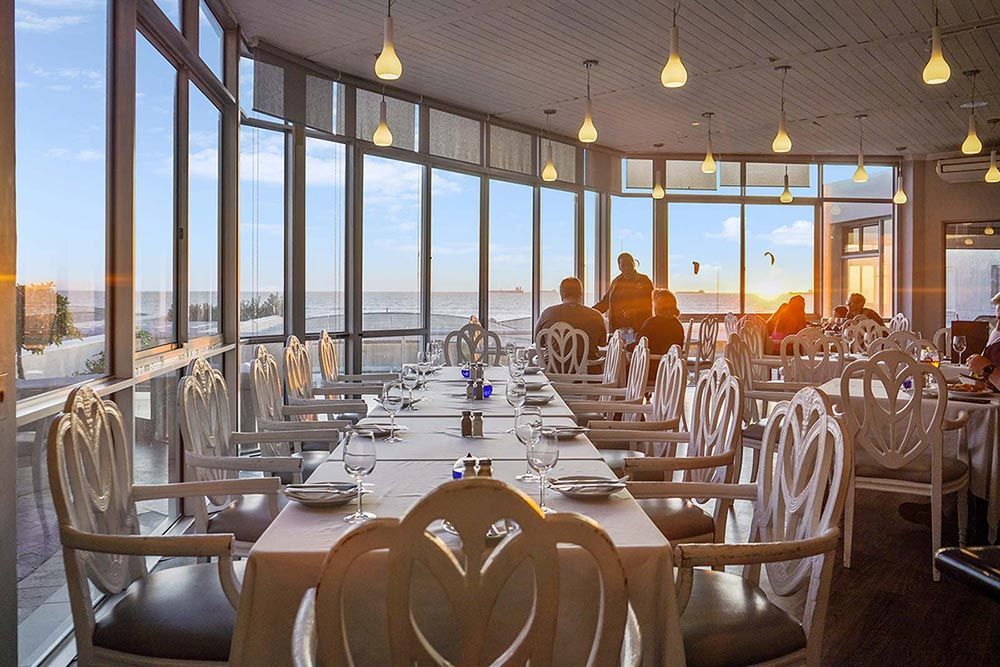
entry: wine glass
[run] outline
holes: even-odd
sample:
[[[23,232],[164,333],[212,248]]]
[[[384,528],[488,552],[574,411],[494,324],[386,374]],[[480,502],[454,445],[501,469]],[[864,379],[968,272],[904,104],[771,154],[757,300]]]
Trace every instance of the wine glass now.
[[[848,352],[855,352],[855,342],[857,338],[857,330],[853,327],[845,327],[842,332],[842,337],[846,344],[847,344]]]
[[[542,421],[541,408],[530,406],[522,407],[514,420],[514,433],[520,443],[528,449],[541,438]],[[527,462],[525,473],[515,477],[518,481],[535,482],[538,476],[531,472],[530,462]]]
[[[432,351],[432,356],[431,363],[435,366],[441,366],[443,361],[444,351],[444,346],[443,341],[431,341]]]
[[[343,459],[346,472],[354,478],[357,488],[357,508],[354,513],[343,518],[347,523],[360,523],[376,518],[375,514],[363,511],[363,478],[370,474],[375,468],[377,458],[374,433],[370,431],[348,431],[345,437]]]
[[[921,362],[930,364],[935,367],[939,367],[940,363],[940,354],[936,348],[927,347],[922,352],[921,357]]]
[[[508,403],[513,409],[515,419],[525,402],[527,394],[527,388],[526,384],[522,378],[511,378],[506,387],[506,399]],[[506,432],[513,432],[513,427]]]
[[[418,386],[426,389],[426,376],[430,369],[432,362],[432,355],[431,346],[429,343],[424,350],[418,351],[416,359],[416,364],[419,375]]]
[[[547,514],[555,511],[547,506],[545,500],[545,492],[547,472],[555,466],[559,458],[558,439],[553,435],[543,435],[539,426],[539,437],[532,437],[527,446],[527,461],[530,468],[538,472],[539,484],[539,505],[542,512]]]
[[[420,373],[417,365],[408,363],[402,366],[400,374],[400,384],[407,390],[408,394],[409,410],[415,410],[416,408],[413,402],[413,390],[418,384],[420,380]]]
[[[508,358],[508,364],[509,374],[512,379],[516,379],[523,378],[524,372],[527,365],[527,357],[523,348],[516,348],[513,355]]]
[[[967,341],[966,336],[962,335],[952,336],[952,344],[953,348],[959,355],[959,364],[963,364],[963,354],[967,348]]]
[[[401,442],[403,440],[396,435],[395,415],[402,407],[404,402],[403,387],[400,382],[386,382],[382,389],[381,400],[383,409],[390,415],[390,435],[385,441],[391,443]]]

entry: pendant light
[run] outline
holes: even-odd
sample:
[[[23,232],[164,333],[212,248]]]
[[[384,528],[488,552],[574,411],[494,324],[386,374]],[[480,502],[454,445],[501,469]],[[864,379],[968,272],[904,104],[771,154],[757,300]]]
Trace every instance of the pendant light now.
[[[375,62],[375,73],[378,78],[385,80],[396,80],[402,76],[403,66],[394,48],[393,35],[393,23],[391,15],[391,7],[393,0],[387,0],[387,13],[384,25],[384,36],[382,49]]]
[[[654,183],[651,195],[654,200],[659,200],[665,198],[665,191],[661,179],[661,175],[658,170],[655,174]],[[665,145],[662,143],[657,143],[653,146],[659,151]]]
[[[779,197],[779,201],[784,204],[787,204],[792,202],[794,198],[789,187],[788,167],[786,163],[785,168],[783,183],[784,181],[784,188]]]
[[[949,80],[950,76],[950,68],[943,55],[941,40],[941,29],[939,23],[939,19],[937,3],[935,1],[934,6],[934,25],[932,29],[931,48],[931,54],[922,74],[924,82],[931,85],[935,85],[943,83]]]
[[[988,121],[990,128],[990,135],[992,147],[990,154],[990,165],[984,177],[985,182],[990,183],[996,183],[1000,182],[1000,169],[998,169],[996,158],[996,125],[1000,122],[1000,118],[993,118]]]
[[[784,89],[787,72],[791,67],[787,65],[782,65],[775,68],[776,70],[781,72],[781,98],[779,122],[778,129],[772,144],[772,151],[779,153],[785,153],[790,151],[792,146],[792,142],[786,128],[785,101]]]
[[[901,205],[907,203],[908,198],[903,188],[902,172],[903,162],[903,153],[906,149],[906,147],[897,147],[897,150],[900,154],[900,160],[897,169],[897,187],[892,199],[894,204]]]
[[[971,78],[972,83],[971,88],[971,96],[969,104],[969,108],[968,129],[966,138],[961,147],[962,153],[966,155],[975,155],[980,153],[983,147],[981,141],[978,136],[975,116],[976,100],[975,96],[976,88],[976,77],[979,72],[978,68],[963,72],[963,74]]]
[[[677,24],[677,17],[679,6],[679,0],[673,9],[673,22],[670,34],[670,48],[668,60],[662,69],[660,75],[661,84],[665,87],[670,88],[675,88],[683,86],[687,81],[688,76],[687,71],[681,60],[679,49],[679,30]]]
[[[864,166],[863,139],[863,121],[867,116],[864,114],[858,114],[854,117],[858,120],[859,130],[859,149],[856,169],[853,176],[854,183],[863,183],[868,181],[868,175]]]
[[[553,149],[549,130],[550,126],[550,116],[556,113],[556,109],[547,109],[543,111],[546,116],[546,135],[548,139],[547,150],[547,159],[541,174],[542,180],[548,182],[555,181],[558,177],[558,173],[554,164],[553,155]]]
[[[706,154],[701,167],[701,171],[706,174],[715,174],[717,169],[716,161],[713,154],[711,120],[714,112],[707,112],[700,114],[707,119],[707,145]]]
[[[587,72],[587,93],[584,117],[583,121],[578,133],[579,140],[584,143],[595,143],[599,135],[593,122],[590,92],[590,69],[599,63],[594,59],[588,59],[583,62]]]
[[[372,136],[372,141],[376,146],[387,147],[392,145],[393,137],[387,123],[387,110],[384,91],[380,102],[379,111],[379,122],[377,127]]]

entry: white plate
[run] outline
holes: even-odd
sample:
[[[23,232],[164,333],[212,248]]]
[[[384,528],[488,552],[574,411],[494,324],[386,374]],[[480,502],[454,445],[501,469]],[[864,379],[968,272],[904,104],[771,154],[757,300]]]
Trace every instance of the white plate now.
[[[972,391],[962,391],[948,390],[948,397],[957,399],[964,398],[987,398],[993,396],[993,392],[988,390]]]
[[[374,423],[372,424],[359,424],[357,427],[358,430],[371,430],[376,437],[387,437],[390,433],[390,428],[388,423]],[[409,430],[408,429],[407,425],[397,424],[395,428],[395,433],[403,433]]]
[[[593,476],[582,475],[578,476],[565,476],[549,480],[549,487],[571,498],[601,498],[608,497],[626,488],[625,483],[612,478]]]
[[[537,374],[541,371],[540,367],[529,366],[524,369],[524,375],[533,375]]]
[[[293,485],[282,489],[282,493],[289,499],[304,505],[314,507],[332,507],[344,505],[357,499],[356,484],[348,482],[331,482],[322,484],[308,485]]]
[[[538,391],[550,385],[548,381],[526,381],[525,384],[527,391]]]
[[[533,395],[526,396],[525,405],[539,406],[547,404],[553,399],[555,394],[551,393],[547,393],[549,394]]]
[[[578,426],[543,426],[542,430],[544,434],[554,433],[557,440],[567,440],[572,439],[589,432],[589,428]]]

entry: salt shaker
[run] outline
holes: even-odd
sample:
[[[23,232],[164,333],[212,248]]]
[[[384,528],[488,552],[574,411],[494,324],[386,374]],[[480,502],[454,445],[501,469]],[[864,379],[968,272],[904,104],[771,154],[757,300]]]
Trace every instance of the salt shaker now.
[[[483,411],[473,411],[472,416],[471,425],[472,437],[480,438],[484,437],[484,430]]]
[[[483,400],[483,383],[481,379],[476,379],[474,387],[474,400]]]
[[[462,475],[463,479],[472,478],[476,476],[476,469],[478,460],[469,453],[462,461],[463,463],[463,471]]]
[[[483,458],[479,460],[479,465],[478,472],[477,476],[482,477],[492,477],[492,458]]]
[[[466,400],[474,400],[474,383],[471,379],[467,381],[466,390]]]
[[[473,425],[471,416],[471,412],[467,410],[463,410],[461,420],[461,433],[462,437],[472,437],[473,433]]]

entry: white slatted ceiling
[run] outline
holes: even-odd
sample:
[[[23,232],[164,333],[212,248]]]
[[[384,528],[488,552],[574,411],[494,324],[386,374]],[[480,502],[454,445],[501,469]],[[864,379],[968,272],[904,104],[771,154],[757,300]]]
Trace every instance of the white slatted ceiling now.
[[[913,154],[955,150],[964,137],[965,111],[958,106],[969,97],[969,82],[960,72],[975,66],[982,71],[977,86],[989,106],[980,111],[981,136],[986,137],[986,119],[1000,114],[1000,0],[940,0],[940,10],[952,80],[931,88],[920,81],[933,14],[930,0],[706,0],[681,2],[682,54],[690,75],[686,87],[667,91],[657,83],[668,45],[672,0],[397,0],[393,7],[398,51],[405,65],[400,87],[463,107],[539,127],[544,124],[542,108],[556,108],[552,130],[574,137],[580,121],[585,84],[582,60],[592,56],[601,62],[592,72],[593,106],[601,144],[628,151],[650,151],[653,143],[663,141],[669,150],[700,152],[704,144],[704,128],[691,126],[704,110],[714,110],[715,150],[730,153],[768,153],[775,128],[779,85],[776,61],[794,66],[787,79],[787,107],[794,153],[852,153],[857,150],[856,112],[866,112],[866,152],[892,155],[896,146],[906,145]],[[247,36],[263,40],[326,65],[370,79],[374,55],[380,50],[384,0],[229,0]],[[970,27],[976,21],[988,25],[949,34],[951,28]]]

